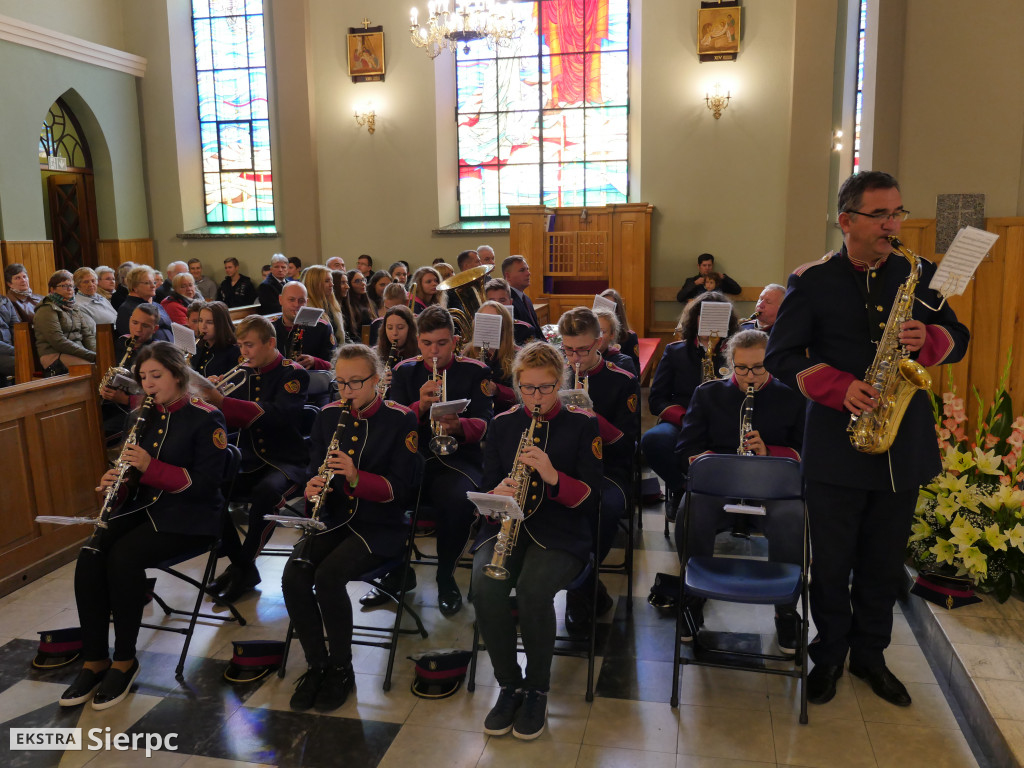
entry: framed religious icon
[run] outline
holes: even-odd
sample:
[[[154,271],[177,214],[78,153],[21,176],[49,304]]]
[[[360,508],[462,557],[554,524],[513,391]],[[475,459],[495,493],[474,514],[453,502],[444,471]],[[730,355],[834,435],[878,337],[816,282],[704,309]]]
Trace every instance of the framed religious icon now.
[[[385,64],[384,35],[382,26],[373,27],[365,26],[361,28],[350,28],[347,36],[348,70],[350,76],[354,82],[364,82],[383,81],[385,74]]]
[[[735,60],[739,50],[740,40],[741,8],[738,0],[723,3],[702,2],[698,14],[697,38],[698,36],[698,54],[701,61],[714,61]]]

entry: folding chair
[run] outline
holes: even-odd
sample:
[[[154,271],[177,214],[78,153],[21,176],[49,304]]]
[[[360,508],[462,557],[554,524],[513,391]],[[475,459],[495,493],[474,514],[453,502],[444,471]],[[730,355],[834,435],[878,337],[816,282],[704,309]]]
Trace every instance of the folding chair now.
[[[599,574],[622,574],[626,576],[627,582],[627,597],[626,610],[627,616],[632,616],[634,545],[635,547],[635,519],[642,517],[642,510],[640,494],[640,477],[641,471],[639,459],[639,443],[637,443],[634,453],[631,468],[630,481],[624,491],[626,498],[626,509],[624,517],[619,520],[618,529],[625,534],[626,539],[622,561],[617,563],[602,563],[599,568]]]
[[[197,590],[196,601],[191,610],[176,609],[169,606],[155,591],[151,593],[152,598],[163,609],[165,616],[180,615],[191,617],[187,627],[179,627],[162,624],[142,623],[141,626],[160,631],[176,632],[186,637],[175,672],[178,679],[182,677],[185,660],[198,618],[221,622],[237,621],[240,626],[244,626],[246,621],[233,605],[209,590],[209,584],[213,577],[221,543],[219,537],[213,537],[205,547],[187,552],[157,564],[154,568],[194,586]],[[222,491],[225,500],[220,514],[227,515],[227,500],[241,461],[241,455],[238,447],[228,444],[227,455]],[[207,560],[203,575],[200,582],[173,567],[207,552]],[[228,609],[229,615],[222,615],[199,612],[204,596],[209,596],[215,603]]]
[[[800,464],[792,459],[721,454],[702,456],[690,465],[682,520],[683,530],[678,542],[681,564],[680,589],[677,612],[671,707],[678,707],[680,663],[752,671],[751,665],[738,663],[744,659],[766,661],[789,661],[793,663],[789,669],[758,667],[756,671],[799,678],[801,706],[800,723],[807,724],[807,701],[808,533]],[[686,598],[702,598],[749,604],[778,605],[793,603],[800,597],[803,619],[800,623],[799,649],[795,657],[775,654],[709,647],[701,641],[698,623],[686,605]],[[704,516],[712,516],[718,522],[724,499],[737,499],[747,505],[763,505],[767,521],[771,526],[771,537],[801,537],[802,561],[800,565],[729,557],[690,555],[689,527]],[[693,639],[693,659],[682,656],[680,639],[684,620]],[[734,657],[738,660],[731,663],[727,657]]]

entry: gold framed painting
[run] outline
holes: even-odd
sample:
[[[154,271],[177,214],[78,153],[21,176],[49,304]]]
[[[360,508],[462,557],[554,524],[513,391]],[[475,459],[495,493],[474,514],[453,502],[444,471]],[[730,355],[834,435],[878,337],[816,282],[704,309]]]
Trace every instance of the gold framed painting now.
[[[740,39],[741,9],[738,2],[729,4],[716,4],[710,7],[701,7],[698,11],[697,43],[698,53],[702,61],[727,60],[735,59],[739,51]]]
[[[354,82],[383,81],[385,73],[385,59],[383,26],[366,28],[350,28],[347,38],[348,66],[348,72]]]

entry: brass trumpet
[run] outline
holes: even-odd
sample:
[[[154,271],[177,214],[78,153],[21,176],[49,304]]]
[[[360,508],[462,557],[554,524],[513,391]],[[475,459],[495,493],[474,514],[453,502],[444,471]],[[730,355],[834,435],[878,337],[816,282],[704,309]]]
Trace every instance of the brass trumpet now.
[[[239,363],[223,375],[213,388],[223,396],[228,396],[245,382],[247,375],[245,369],[250,361],[246,358],[242,358]]]
[[[433,436],[429,442],[429,447],[436,455],[447,456],[457,451],[458,445],[456,438],[450,435],[446,434],[444,426],[440,421],[431,421]],[[433,357],[433,371],[431,380],[439,386],[439,394],[441,403],[447,401],[446,372],[442,372],[439,376],[437,369],[437,357]]]

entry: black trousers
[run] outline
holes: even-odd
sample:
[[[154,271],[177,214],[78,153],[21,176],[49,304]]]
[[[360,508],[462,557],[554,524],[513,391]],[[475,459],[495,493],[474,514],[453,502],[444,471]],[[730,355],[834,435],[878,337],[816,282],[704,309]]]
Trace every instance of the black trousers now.
[[[240,472],[235,481],[233,492],[250,500],[248,516],[248,529],[243,543],[234,527],[229,515],[225,516],[221,553],[229,558],[232,564],[242,567],[252,564],[272,534],[276,523],[263,520],[265,514],[274,514],[296,491],[297,485],[282,472],[269,465],[252,472]]]
[[[918,493],[916,489],[894,493],[890,490],[865,490],[807,481],[806,490],[812,550],[810,606],[818,634],[808,651],[815,664],[842,665],[849,653],[851,663],[872,668],[884,663],[883,652],[891,641],[892,611],[896,598]]]
[[[434,510],[437,534],[438,565],[436,578],[439,584],[454,583],[455,568],[468,540],[472,523],[475,517],[475,507],[466,497],[467,492],[479,490],[472,480],[461,472],[442,466],[437,462],[429,462],[423,477],[421,504],[429,505]]]
[[[115,638],[113,660],[129,661],[135,658],[137,640],[146,598],[146,568],[191,551],[201,552],[209,544],[209,537],[155,531],[146,513],[139,512],[113,520],[104,536],[102,551],[98,553],[84,549],[79,553],[75,574],[75,595],[83,637],[83,660],[100,661],[109,658],[109,624],[112,615]]]
[[[352,605],[347,590],[347,584],[381,564],[385,558],[370,553],[361,539],[345,525],[312,537],[312,544],[305,550],[313,566],[295,562],[295,558],[303,544],[298,544],[285,567],[282,578],[282,589],[286,606],[310,667],[337,666],[348,666],[351,662],[351,649],[353,618]]]

